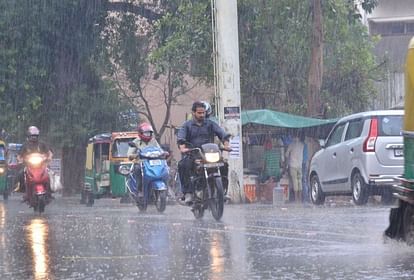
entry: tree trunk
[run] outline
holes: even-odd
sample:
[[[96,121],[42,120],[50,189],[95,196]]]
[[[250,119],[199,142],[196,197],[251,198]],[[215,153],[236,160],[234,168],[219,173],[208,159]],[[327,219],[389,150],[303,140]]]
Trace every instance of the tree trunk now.
[[[62,152],[62,172],[63,196],[69,196],[80,192],[81,188],[83,185],[85,170],[86,151],[84,145],[77,145],[74,147],[63,147]]]
[[[307,116],[315,116],[319,115],[321,110],[320,93],[321,87],[322,85],[323,67],[323,18],[321,6],[321,0],[311,0],[312,4],[312,8],[313,22],[312,27],[311,50],[311,57],[309,70],[308,77]]]

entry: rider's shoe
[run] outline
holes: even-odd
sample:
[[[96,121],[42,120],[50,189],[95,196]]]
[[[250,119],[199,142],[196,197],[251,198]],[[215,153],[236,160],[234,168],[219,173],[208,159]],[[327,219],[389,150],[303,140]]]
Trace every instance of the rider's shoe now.
[[[193,201],[193,197],[192,193],[186,193],[185,195],[184,202],[187,204],[191,204]]]
[[[224,196],[224,201],[226,202],[230,202],[231,200],[231,199],[230,195],[226,194]]]

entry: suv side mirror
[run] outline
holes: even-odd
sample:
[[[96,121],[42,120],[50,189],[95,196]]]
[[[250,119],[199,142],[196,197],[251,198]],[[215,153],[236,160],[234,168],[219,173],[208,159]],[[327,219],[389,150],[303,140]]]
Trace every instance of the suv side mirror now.
[[[325,148],[326,141],[323,139],[319,139],[318,142],[319,140],[319,144],[321,148]]]

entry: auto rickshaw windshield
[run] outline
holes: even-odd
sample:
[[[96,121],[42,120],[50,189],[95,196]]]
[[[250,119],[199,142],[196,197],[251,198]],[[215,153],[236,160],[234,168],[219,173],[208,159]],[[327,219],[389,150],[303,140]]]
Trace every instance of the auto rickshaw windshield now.
[[[129,147],[128,143],[134,140],[134,138],[122,138],[120,139],[116,139],[113,144],[112,151],[112,157],[127,157],[127,154]]]

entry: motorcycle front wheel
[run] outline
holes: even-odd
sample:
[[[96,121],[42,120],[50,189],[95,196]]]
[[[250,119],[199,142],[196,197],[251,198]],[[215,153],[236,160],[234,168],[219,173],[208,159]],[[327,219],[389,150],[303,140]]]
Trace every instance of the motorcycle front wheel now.
[[[164,212],[166,208],[167,190],[161,190],[155,192],[155,202],[156,208],[160,213]]]
[[[209,205],[212,215],[217,221],[220,220],[223,214],[224,208],[224,201],[223,186],[222,182],[221,177],[215,177],[211,183],[211,196],[209,199]]]

